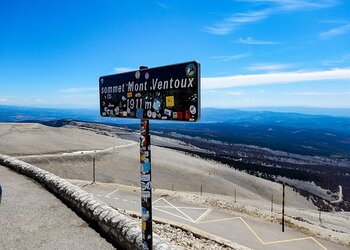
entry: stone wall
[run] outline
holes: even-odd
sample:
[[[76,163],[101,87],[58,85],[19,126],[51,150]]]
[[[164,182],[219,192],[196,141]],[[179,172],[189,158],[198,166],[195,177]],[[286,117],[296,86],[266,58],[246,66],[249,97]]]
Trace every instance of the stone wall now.
[[[101,232],[102,232],[113,242],[122,248],[131,250],[138,249],[142,249],[142,233],[139,223],[115,210],[104,203],[96,199],[92,195],[67,181],[49,172],[14,158],[0,154],[0,164],[9,168],[17,172],[32,178],[58,197],[74,210],[78,214],[82,216],[91,223],[97,225]],[[164,250],[177,249],[165,240],[154,234],[153,237],[153,247],[157,250]]]

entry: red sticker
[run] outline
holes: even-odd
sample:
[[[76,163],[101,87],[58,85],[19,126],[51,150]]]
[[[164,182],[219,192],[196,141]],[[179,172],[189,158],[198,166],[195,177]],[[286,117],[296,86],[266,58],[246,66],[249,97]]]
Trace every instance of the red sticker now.
[[[179,120],[182,120],[183,118],[183,112],[177,112],[177,116]]]
[[[190,111],[186,111],[185,114],[185,119],[188,120],[190,119]]]

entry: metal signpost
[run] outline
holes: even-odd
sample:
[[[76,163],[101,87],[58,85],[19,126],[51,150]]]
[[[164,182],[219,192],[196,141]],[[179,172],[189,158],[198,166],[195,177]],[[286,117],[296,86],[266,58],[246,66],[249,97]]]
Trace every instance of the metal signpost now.
[[[200,117],[200,64],[195,61],[154,68],[149,68],[142,66],[139,70],[124,73],[105,76],[100,77],[99,82],[100,104],[100,114],[104,117],[129,118],[137,118],[141,120],[140,155],[141,189],[142,239],[142,245],[143,249],[153,249],[152,224],[152,189],[151,166],[151,155],[149,127],[149,120],[177,121],[194,122],[198,121]]]
[[[284,232],[284,227],[285,221],[284,217],[285,213],[285,185],[283,182],[283,189],[282,193],[283,191],[282,198],[282,232]]]

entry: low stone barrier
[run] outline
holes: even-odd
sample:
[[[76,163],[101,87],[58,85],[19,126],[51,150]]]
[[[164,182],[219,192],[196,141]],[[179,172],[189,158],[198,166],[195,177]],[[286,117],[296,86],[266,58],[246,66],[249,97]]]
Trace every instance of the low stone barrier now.
[[[94,198],[92,195],[67,181],[49,172],[14,158],[0,154],[0,164],[29,177],[32,178],[53,193],[72,208],[75,212],[84,217],[90,222],[98,226],[101,231],[108,236],[111,241],[117,244],[120,248],[131,250],[138,249],[142,249],[142,233],[139,223],[115,210],[104,203]],[[167,250],[178,249],[157,235],[153,235],[153,247],[157,250]]]

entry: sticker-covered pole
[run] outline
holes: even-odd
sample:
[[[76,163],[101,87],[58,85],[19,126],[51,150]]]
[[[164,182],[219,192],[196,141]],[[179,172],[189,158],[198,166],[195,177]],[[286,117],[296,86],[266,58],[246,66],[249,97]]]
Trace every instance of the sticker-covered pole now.
[[[151,170],[151,146],[149,130],[149,120],[141,118],[141,123],[140,149],[141,178],[141,203],[142,225],[142,249],[144,250],[153,249],[152,219],[152,193]],[[140,67],[140,70],[148,68],[146,67]]]
[[[285,221],[284,217],[285,213],[285,185],[283,182],[283,188],[282,203],[282,232],[284,232],[284,225]]]
[[[94,184],[96,179],[95,178],[96,175],[94,174],[96,174],[95,167],[95,159],[93,156],[93,182]]]

